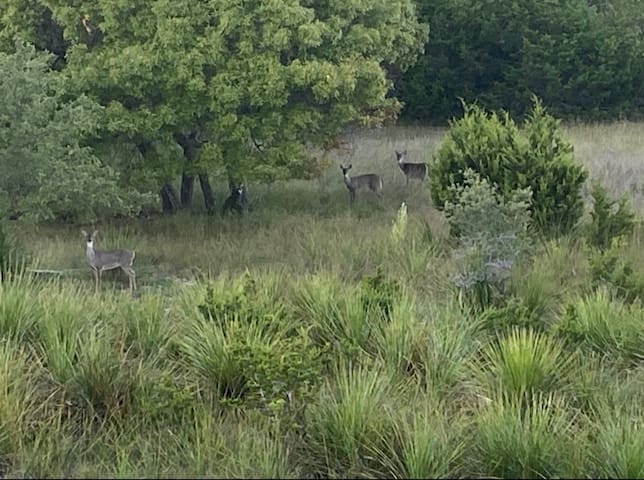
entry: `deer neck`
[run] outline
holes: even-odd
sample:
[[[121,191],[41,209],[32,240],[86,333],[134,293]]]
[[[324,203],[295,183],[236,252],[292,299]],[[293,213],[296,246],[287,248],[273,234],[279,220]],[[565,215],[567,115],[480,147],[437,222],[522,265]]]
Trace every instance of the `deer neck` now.
[[[351,178],[348,173],[345,173],[344,176],[344,182],[346,186],[350,189],[354,188],[353,187],[352,181]]]
[[[90,264],[94,263],[96,257],[96,253],[93,244],[93,242],[87,242],[86,249],[86,256]]]

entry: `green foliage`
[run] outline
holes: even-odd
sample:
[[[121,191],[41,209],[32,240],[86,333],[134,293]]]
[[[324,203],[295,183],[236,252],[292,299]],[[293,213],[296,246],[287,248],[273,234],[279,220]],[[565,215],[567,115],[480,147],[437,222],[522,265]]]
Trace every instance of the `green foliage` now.
[[[137,0],[128,4],[102,1],[83,13],[66,1],[48,0],[47,4],[71,44],[66,52],[66,73],[72,80],[75,92],[85,92],[106,107],[108,135],[136,144],[152,144],[143,163],[134,170],[150,170],[164,180],[183,170],[193,173],[212,171],[270,182],[292,176],[307,178],[320,167],[307,156],[306,145],[329,146],[343,127],[352,124],[377,124],[396,116],[400,106],[395,98],[387,95],[391,85],[382,64],[388,63],[404,69],[413,63],[427,37],[427,26],[417,22],[414,1],[408,0],[312,4],[280,0],[269,3],[240,3],[218,0],[201,1]],[[174,135],[196,133],[208,144],[190,160],[175,151],[171,159],[164,155],[164,146],[175,144]],[[80,25],[79,16],[89,14],[89,31]]]
[[[382,302],[383,308],[392,307],[388,289],[375,293],[376,297],[364,297],[364,289],[342,283],[336,276],[316,275],[305,282],[295,291],[294,306],[294,314],[298,320],[312,324],[311,336],[321,348],[332,348],[338,355],[357,361],[364,353],[372,350],[372,341],[375,330],[373,322],[378,322],[385,318],[378,302]]]
[[[100,106],[83,94],[71,99],[68,95],[69,83],[62,74],[49,70],[52,55],[36,52],[33,46],[17,42],[15,54],[0,53],[0,69],[3,73],[0,83],[0,103],[4,106],[0,115],[0,168],[3,172],[0,182],[0,198],[6,201],[10,215],[17,216],[23,215],[40,220],[52,219],[83,220],[94,220],[99,216],[136,212],[145,198],[136,192],[120,189],[118,173],[98,160],[86,145],[87,139],[97,132],[102,112]]]
[[[293,323],[281,303],[259,288],[254,277],[247,272],[241,281],[237,282],[238,289],[231,294],[227,288],[217,291],[211,286],[207,290],[205,302],[197,307],[204,317],[194,322],[191,329],[180,343],[181,350],[206,381],[213,384],[223,403],[256,408],[283,421],[286,427],[296,427],[298,418],[310,397],[316,390],[325,360],[322,349],[315,346],[306,328]]]
[[[20,448],[20,442],[28,431],[28,422],[32,421],[39,397],[35,388],[37,386],[29,380],[35,374],[33,365],[29,361],[24,349],[16,346],[13,342],[2,340],[0,344],[0,390],[0,469],[7,471],[13,456]]]
[[[620,247],[614,246],[608,250],[592,253],[589,260],[591,276],[591,287],[596,290],[602,288],[607,287],[612,290],[614,294],[628,302],[642,301],[644,298],[644,275],[634,269],[632,264],[622,255]]]
[[[608,408],[604,406],[600,410],[599,417],[593,425],[592,444],[591,448],[593,452],[592,461],[596,476],[606,478],[642,478],[644,474],[644,430],[642,430],[642,415],[633,415],[621,409]]]
[[[19,273],[20,269],[26,259],[18,245],[16,239],[6,231],[2,220],[0,217],[0,281],[9,281],[11,273]]]
[[[476,418],[476,445],[479,467],[477,471],[482,475],[499,478],[547,478],[563,476],[572,455],[572,418],[563,400],[551,393],[546,395],[535,395],[527,406],[519,399],[513,396],[508,397],[502,396],[484,408]]]
[[[512,296],[505,301],[503,305],[490,307],[482,312],[480,318],[486,329],[491,332],[499,333],[511,330],[516,327],[523,328],[529,328],[534,331],[541,331],[545,330],[545,324],[536,312],[527,305],[522,297]]]
[[[320,393],[320,399],[306,411],[307,430],[305,440],[305,454],[309,459],[309,468],[313,476],[352,478],[363,472],[383,472],[382,459],[370,453],[383,450],[383,444],[391,433],[395,414],[393,407],[399,390],[386,373],[342,362],[335,373],[333,382],[326,382]]]
[[[481,380],[485,385],[491,395],[498,394],[503,397],[514,398],[529,404],[536,395],[542,393],[559,392],[569,379],[571,371],[571,356],[564,350],[561,342],[542,333],[535,332],[529,329],[522,328],[514,330],[498,339],[498,344],[491,344],[484,349],[480,367]]]
[[[558,117],[587,119],[632,117],[641,118],[642,110],[641,94],[644,75],[644,59],[641,54],[643,14],[640,0],[628,0],[545,2],[537,0],[519,0],[511,2],[480,2],[476,0],[418,0],[419,18],[431,25],[431,35],[424,54],[413,67],[402,75],[397,87],[398,96],[406,104],[402,115],[408,119],[443,123],[458,114],[460,97],[468,102],[479,101],[485,108],[496,111],[503,109],[521,117],[530,110],[530,96],[534,93],[544,100]],[[602,4],[597,10],[592,4]]]
[[[598,182],[594,182],[592,190],[593,204],[593,209],[591,212],[591,221],[587,229],[587,237],[590,245],[603,251],[609,248],[614,240],[632,231],[634,226],[634,214],[628,205],[628,199],[625,195],[617,202],[608,198],[605,188]],[[613,208],[617,205],[617,209]]]
[[[533,98],[534,105],[520,132],[508,114],[487,113],[477,105],[464,105],[465,111],[463,118],[453,122],[447,135],[430,165],[431,193],[435,205],[443,209],[448,201],[454,203],[460,190],[452,187],[465,184],[465,171],[471,169],[496,186],[500,195],[507,200],[518,190],[530,189],[532,196],[530,208],[532,224],[546,234],[560,234],[568,232],[575,226],[583,213],[581,189],[587,177],[587,170],[573,161],[571,144],[564,140],[559,128],[559,122],[547,113],[537,98]]]
[[[526,252],[529,242],[527,231],[529,221],[530,189],[514,191],[507,201],[497,193],[497,189],[473,170],[467,169],[463,176],[463,184],[449,186],[450,195],[454,197],[454,203],[448,200],[445,204],[445,211],[453,235],[458,237],[460,245],[456,255],[461,257],[460,271],[455,280],[458,287],[468,300],[473,308],[481,310],[491,305],[495,297],[503,293],[504,284],[515,261]]]
[[[381,312],[385,318],[390,319],[393,314],[395,304],[402,291],[402,287],[397,279],[386,276],[383,272],[381,267],[377,267],[377,272],[373,275],[364,277],[361,282],[360,289],[360,296],[365,312],[369,312],[373,307]]]
[[[571,344],[573,348],[579,346],[602,354],[623,358],[626,362],[638,363],[644,356],[644,311],[640,304],[627,305],[618,298],[613,298],[608,290],[602,288],[589,295],[572,302],[567,305],[565,312],[555,330],[557,334]]]

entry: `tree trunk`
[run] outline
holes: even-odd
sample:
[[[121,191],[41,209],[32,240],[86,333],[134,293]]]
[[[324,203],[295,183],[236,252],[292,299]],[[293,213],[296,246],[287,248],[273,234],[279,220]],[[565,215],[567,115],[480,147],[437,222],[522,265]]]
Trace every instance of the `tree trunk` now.
[[[162,208],[163,213],[167,214],[176,212],[178,205],[177,197],[171,184],[166,182],[162,187],[159,193],[161,198]]]
[[[207,213],[211,216],[214,212],[215,202],[213,192],[209,180],[207,173],[199,173],[199,180],[202,192]]]
[[[190,208],[192,204],[192,200],[194,176],[190,171],[193,163],[201,146],[201,142],[197,137],[197,132],[193,131],[188,134],[180,133],[175,133],[174,136],[175,141],[182,147],[183,152],[186,163],[186,167],[182,173],[181,190],[181,208]]]
[[[181,207],[188,210],[192,205],[192,201],[194,180],[194,176],[185,172],[182,174],[180,195],[181,201]]]

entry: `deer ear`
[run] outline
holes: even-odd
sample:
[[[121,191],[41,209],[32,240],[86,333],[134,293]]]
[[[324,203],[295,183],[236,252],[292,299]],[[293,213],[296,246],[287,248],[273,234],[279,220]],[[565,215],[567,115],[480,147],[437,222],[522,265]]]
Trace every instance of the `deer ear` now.
[[[87,233],[83,228],[81,231],[81,232],[84,237],[87,237],[88,234]]]
[[[97,233],[98,235],[98,230],[94,230],[93,235],[92,233],[92,238],[96,237]]]
[[[349,164],[348,168],[351,169],[352,168],[352,164]]]

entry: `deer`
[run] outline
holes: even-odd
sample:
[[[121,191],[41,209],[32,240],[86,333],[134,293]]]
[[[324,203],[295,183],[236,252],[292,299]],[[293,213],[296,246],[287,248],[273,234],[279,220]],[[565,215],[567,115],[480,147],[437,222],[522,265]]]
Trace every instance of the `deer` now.
[[[345,185],[349,191],[351,204],[355,201],[356,190],[366,187],[380,197],[383,187],[383,181],[381,176],[372,173],[359,175],[351,177],[348,172],[352,167],[352,163],[345,167],[341,163],[340,167],[342,171]]]
[[[409,179],[419,179],[422,184],[426,176],[427,172],[427,165],[424,163],[416,163],[406,162],[405,158],[407,155],[407,151],[406,149],[402,152],[397,151],[399,150],[395,150],[396,160],[399,167],[405,176],[406,180],[406,184],[409,185]]]
[[[98,292],[103,271],[119,268],[128,276],[130,292],[133,292],[136,288],[136,279],[135,272],[132,266],[136,253],[132,250],[121,249],[113,250],[95,250],[94,243],[99,230],[95,230],[91,235],[84,230],[80,230],[86,241],[86,254],[87,260],[94,274],[96,282],[96,291]]]
[[[229,185],[230,189],[230,194],[224,202],[221,215],[223,216],[230,211],[234,211],[240,215],[247,211],[247,206],[248,202],[247,197],[247,190],[244,183],[237,185],[231,182]]]

